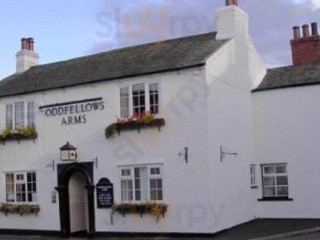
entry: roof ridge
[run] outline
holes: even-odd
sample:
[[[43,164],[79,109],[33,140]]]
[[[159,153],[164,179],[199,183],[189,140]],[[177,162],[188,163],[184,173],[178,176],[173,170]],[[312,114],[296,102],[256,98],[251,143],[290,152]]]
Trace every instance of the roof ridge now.
[[[45,64],[36,66],[21,74],[15,74],[7,78],[0,82],[0,97],[18,95],[53,89],[68,87],[113,80],[171,71],[185,69],[201,65],[205,62],[208,56],[210,56],[224,45],[227,40],[215,40],[216,32],[209,32],[200,34],[169,39],[156,42],[142,44],[108,51],[53,63]]]

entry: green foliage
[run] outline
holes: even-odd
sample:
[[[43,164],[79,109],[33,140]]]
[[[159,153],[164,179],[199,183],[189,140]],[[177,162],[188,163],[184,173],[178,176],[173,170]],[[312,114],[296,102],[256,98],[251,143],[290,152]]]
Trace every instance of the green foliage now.
[[[5,203],[0,206],[0,212],[1,212],[7,215],[9,213],[18,213],[22,215],[29,214],[35,214],[37,215],[40,210],[40,208],[38,205],[34,205],[24,204],[18,205]]]
[[[35,129],[32,127],[24,127],[19,129],[18,128],[18,133],[22,138],[26,138],[31,137],[35,135]]]
[[[144,202],[146,203],[141,203],[137,204],[131,203],[113,204],[112,209],[112,214],[113,216],[114,212],[118,212],[124,216],[127,213],[136,213],[141,215],[141,217],[144,213],[149,214],[151,214],[158,222],[162,216],[163,218],[167,210],[168,206],[167,204],[152,202]]]
[[[0,139],[3,140],[22,139],[26,139],[35,138],[37,137],[37,133],[35,127],[33,126],[26,126],[28,127],[23,127],[17,130],[5,129],[0,136]]]
[[[12,131],[9,129],[5,129],[1,135],[1,138],[6,139],[10,137],[11,135],[12,137]]]
[[[115,123],[114,123],[110,125],[105,129],[105,135],[107,139],[111,138],[113,137],[115,133],[117,128],[117,124]]]

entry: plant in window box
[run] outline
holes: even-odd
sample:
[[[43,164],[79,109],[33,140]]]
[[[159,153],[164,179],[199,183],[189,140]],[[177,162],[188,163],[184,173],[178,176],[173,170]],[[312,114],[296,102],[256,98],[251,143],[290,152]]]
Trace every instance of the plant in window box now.
[[[113,123],[108,126],[105,131],[105,135],[107,139],[112,138],[117,131],[119,136],[122,130],[130,130],[137,129],[140,133],[140,129],[144,127],[154,128],[156,127],[160,130],[161,127],[165,125],[165,120],[159,116],[151,113],[149,112],[143,112],[140,116],[137,114],[129,118],[118,118],[116,123]]]
[[[150,202],[146,202],[144,203],[136,203],[138,204],[133,203],[129,203],[113,204],[112,208],[111,217],[112,218],[115,212],[117,212],[122,215],[125,216],[125,214],[133,214],[135,213],[140,214],[141,218],[144,214],[150,214],[155,218],[157,222],[162,218],[160,217],[165,217],[165,213],[167,212],[168,206],[169,205],[162,203]]]
[[[40,211],[40,207],[37,205],[33,205],[23,204],[25,205],[20,205],[19,207],[19,211],[21,215],[21,216],[27,214],[34,214],[38,215],[38,214]]]
[[[38,215],[38,214],[40,211],[40,207],[37,205],[30,205],[26,204],[18,205],[5,203],[0,206],[0,212],[4,213],[7,216],[8,213],[17,213],[21,214],[21,216],[28,214],[34,214]]]
[[[37,138],[37,134],[36,129],[34,125],[30,125],[32,126],[28,126],[20,128],[16,130],[6,129],[2,132],[0,136],[0,140],[4,143],[5,141],[12,140],[18,140],[18,141],[22,139],[35,139]]]

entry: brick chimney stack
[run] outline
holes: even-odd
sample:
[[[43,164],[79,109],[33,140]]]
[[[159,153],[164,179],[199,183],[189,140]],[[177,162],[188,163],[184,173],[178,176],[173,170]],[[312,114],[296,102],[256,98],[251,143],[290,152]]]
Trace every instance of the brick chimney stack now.
[[[32,67],[38,65],[39,59],[38,53],[34,52],[34,39],[32,38],[22,38],[21,41],[21,49],[16,55],[17,62],[16,63],[16,72],[18,73],[22,73],[26,71]]]
[[[292,55],[292,59],[293,65],[297,65],[304,64],[320,62],[320,37],[318,33],[318,28],[317,23],[312,23],[311,26],[311,35],[310,32],[309,25],[306,24],[302,26],[302,35],[301,37],[300,27],[297,26],[293,27],[293,38],[291,41]]]

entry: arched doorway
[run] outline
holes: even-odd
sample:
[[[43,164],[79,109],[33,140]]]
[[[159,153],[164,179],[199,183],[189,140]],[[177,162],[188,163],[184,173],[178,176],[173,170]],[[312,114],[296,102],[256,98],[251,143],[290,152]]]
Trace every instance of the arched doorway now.
[[[56,188],[59,193],[59,201],[60,217],[61,233],[63,237],[69,237],[71,233],[78,232],[87,232],[91,236],[95,234],[94,197],[93,172],[93,163],[73,163],[69,164],[58,164],[58,185]],[[79,217],[83,217],[86,219],[76,219]]]

